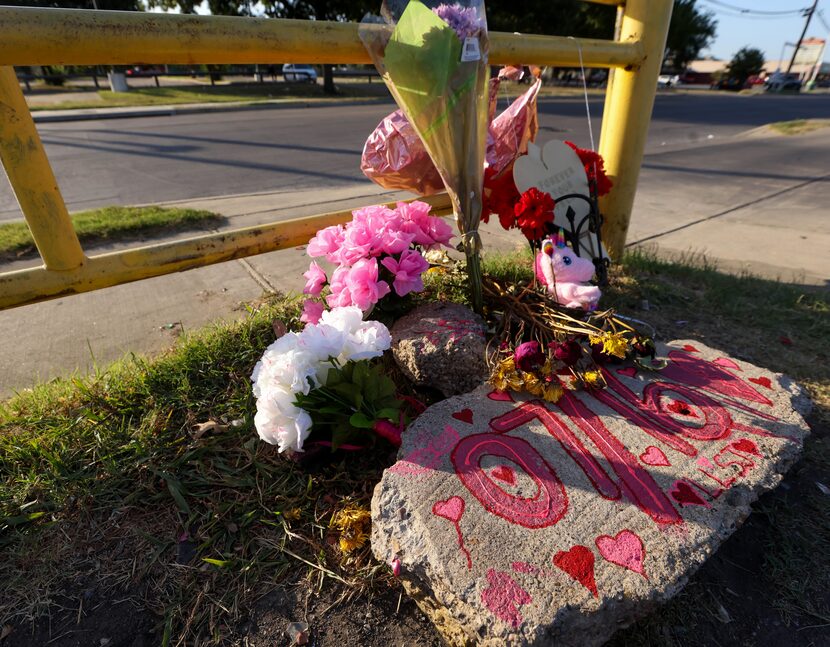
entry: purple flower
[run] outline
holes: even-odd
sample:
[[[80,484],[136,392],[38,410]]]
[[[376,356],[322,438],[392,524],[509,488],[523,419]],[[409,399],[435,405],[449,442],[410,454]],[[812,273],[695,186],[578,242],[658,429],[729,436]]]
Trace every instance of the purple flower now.
[[[481,22],[478,17],[476,10],[472,7],[464,7],[459,4],[441,4],[431,10],[448,24],[457,34],[462,41],[468,37],[476,36],[481,30]]]
[[[576,341],[572,339],[562,342],[552,342],[549,346],[553,351],[554,358],[569,366],[575,365],[582,355],[582,346]]]
[[[516,367],[523,371],[531,371],[540,366],[545,362],[545,355],[538,341],[531,341],[520,344],[514,351],[514,359]]]

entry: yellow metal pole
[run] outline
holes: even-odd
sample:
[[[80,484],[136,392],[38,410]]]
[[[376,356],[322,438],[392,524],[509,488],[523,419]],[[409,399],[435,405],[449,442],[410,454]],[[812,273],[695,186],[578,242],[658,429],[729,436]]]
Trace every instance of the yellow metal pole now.
[[[46,268],[50,270],[71,270],[81,266],[85,258],[56,181],[23,95],[13,67],[0,67],[0,158]]]
[[[236,17],[184,15],[43,8],[0,7],[0,65],[26,64],[31,65],[67,64],[76,65],[123,64],[226,64],[302,62],[313,63],[372,63],[359,37],[357,23]],[[490,62],[495,65],[521,63],[579,65],[579,58],[575,41],[564,37],[514,34],[494,32],[490,34]],[[601,67],[635,65],[642,60],[642,50],[636,42],[619,43],[607,40],[580,39],[584,65]]]
[[[318,230],[328,226],[348,222],[352,216],[351,209],[238,229],[89,257],[81,268],[65,272],[55,272],[42,268],[25,269],[0,274],[0,310],[33,303],[71,294],[80,293],[263,253],[305,245]],[[450,215],[453,207],[446,192],[420,199],[430,204],[435,215]]]
[[[603,238],[613,259],[618,259],[622,256],[629,224],[659,76],[673,4],[672,0],[627,0],[620,30],[620,41],[625,42],[641,42],[645,56],[641,65],[616,69],[606,106],[610,111],[604,116],[600,152],[604,158],[606,169],[615,184],[610,194],[601,199],[600,206],[605,219]]]
[[[600,142],[604,141],[604,135],[607,125],[610,121],[609,116],[613,113],[612,100],[613,94],[612,90],[614,77],[616,70],[613,68],[609,68],[604,102],[602,126],[601,127]],[[617,6],[614,31],[614,40],[619,41],[624,10],[624,6]]]

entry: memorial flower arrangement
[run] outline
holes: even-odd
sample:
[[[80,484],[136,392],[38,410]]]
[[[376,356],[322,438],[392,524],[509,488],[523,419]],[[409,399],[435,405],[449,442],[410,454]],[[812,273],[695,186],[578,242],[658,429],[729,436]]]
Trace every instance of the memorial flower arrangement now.
[[[313,432],[335,449],[345,444],[356,443],[364,447],[377,434],[393,442],[399,441],[399,429],[403,419],[402,402],[395,395],[395,385],[371,360],[379,357],[390,347],[391,339],[387,327],[376,321],[363,321],[363,312],[357,306],[345,306],[323,312],[318,323],[308,325],[300,332],[287,332],[268,347],[254,369],[251,377],[256,404],[255,427],[261,439],[277,446],[280,452],[302,452],[306,441]]]
[[[452,235],[451,227],[441,218],[430,215],[430,206],[424,201],[398,202],[395,209],[380,205],[354,210],[352,220],[344,226],[340,225],[328,227],[318,232],[308,244],[307,253],[314,258],[324,258],[335,267],[329,274],[314,260],[304,275],[307,281],[303,292],[313,298],[305,301],[302,322],[317,324],[327,305],[331,308],[353,306],[368,314],[386,296],[401,298],[424,289],[422,275],[429,267],[423,252],[449,245]]]

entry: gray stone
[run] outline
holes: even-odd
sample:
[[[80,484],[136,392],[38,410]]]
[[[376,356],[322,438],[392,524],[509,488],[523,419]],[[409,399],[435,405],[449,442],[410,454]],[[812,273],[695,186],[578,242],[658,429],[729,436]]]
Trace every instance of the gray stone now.
[[[418,307],[397,321],[391,330],[393,355],[399,367],[414,383],[439,389],[445,396],[465,393],[475,388],[485,380],[488,374],[486,358],[485,325],[481,317],[465,306],[459,304],[437,302]]]
[[[728,357],[697,342],[675,341],[658,349],[670,361],[665,371],[651,373],[610,365],[606,373],[608,390],[570,392],[557,404],[496,393],[488,385],[429,407],[405,432],[398,462],[385,472],[372,501],[374,555],[386,562],[400,561],[402,583],[450,644],[596,646],[682,589],[688,578],[750,513],[750,505],[762,493],[775,487],[798,456],[809,430],[802,417],[811,405],[801,389],[788,378]]]

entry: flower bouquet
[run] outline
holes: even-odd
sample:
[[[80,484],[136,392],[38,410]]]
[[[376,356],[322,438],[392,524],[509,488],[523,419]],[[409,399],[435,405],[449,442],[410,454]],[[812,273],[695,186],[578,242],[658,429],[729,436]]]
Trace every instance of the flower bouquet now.
[[[383,4],[382,11],[387,22],[380,24],[365,21],[361,26],[360,35],[375,64],[399,106],[422,141],[450,196],[465,253],[474,309],[481,311],[482,305],[480,255],[481,242],[478,229],[482,205],[482,188],[488,117],[488,42],[483,0],[469,0],[430,7],[418,0],[411,0],[399,16]]]
[[[307,281],[303,292],[313,298],[305,301],[302,321],[313,324],[319,320],[326,306],[333,307],[356,306],[365,313],[371,312],[378,304],[381,309],[395,313],[395,309],[390,302],[424,290],[422,274],[430,267],[423,254],[427,251],[449,245],[452,235],[450,226],[441,218],[429,215],[430,206],[422,201],[398,202],[395,209],[380,205],[355,210],[351,221],[344,226],[336,225],[320,230],[308,244],[307,253],[314,258],[324,258],[336,267],[329,274],[314,260],[304,275]]]
[[[256,403],[255,426],[260,437],[268,443],[277,445],[280,452],[303,452],[305,441],[314,433],[319,444],[330,445],[334,450],[344,446],[362,447],[380,436],[398,445],[403,422],[402,401],[395,397],[395,384],[368,360],[381,356],[390,346],[391,338],[387,327],[377,321],[363,321],[363,312],[354,305],[323,312],[318,323],[307,325],[300,333],[288,332],[267,347],[251,376]]]

